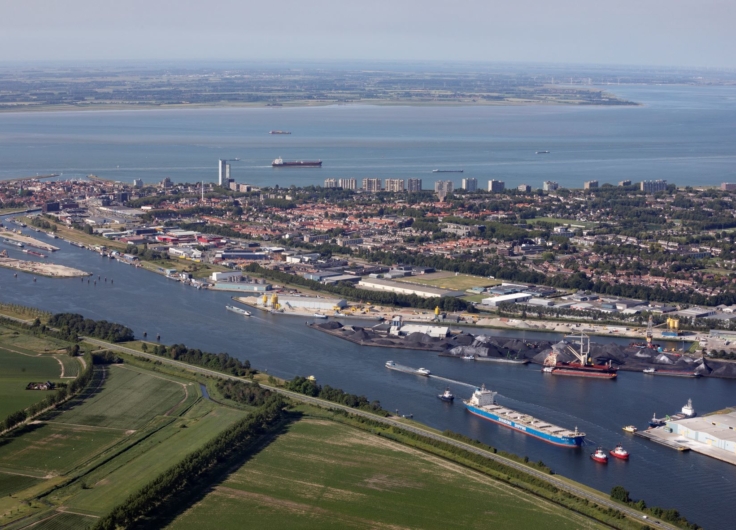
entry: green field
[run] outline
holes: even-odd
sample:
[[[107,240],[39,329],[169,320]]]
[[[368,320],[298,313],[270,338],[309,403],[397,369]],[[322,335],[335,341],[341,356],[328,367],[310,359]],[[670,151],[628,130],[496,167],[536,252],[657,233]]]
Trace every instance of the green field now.
[[[28,476],[8,474],[0,472],[0,497],[4,497],[33,486],[43,481],[42,479]]]
[[[438,528],[484,528],[525,529],[604,528],[595,522],[458,465],[353,428],[326,420],[304,419],[290,426],[287,433],[280,436],[209,492],[204,499],[177,517],[168,527],[175,530],[210,529],[225,530],[247,527],[260,528]]]
[[[77,530],[81,528],[85,528],[90,526],[95,522],[94,518],[72,513],[57,512],[54,516],[44,519],[39,523],[32,526],[33,530]]]
[[[449,290],[464,291],[474,287],[486,287],[498,285],[502,283],[501,281],[484,277],[464,274],[455,275],[455,273],[447,272],[439,272],[422,275],[408,277],[397,279],[400,281],[430,286]]]
[[[25,389],[29,382],[59,381],[61,370],[59,362],[51,355],[33,356],[14,352],[0,347],[0,421],[11,413],[22,409],[42,400],[48,395],[48,391],[33,391]]]
[[[58,493],[58,500],[74,511],[103,515],[119,504],[122,500],[171,467],[188,454],[200,447],[236,421],[246,416],[245,412],[220,407],[208,401],[200,401],[181,418],[161,429],[109,463],[100,467],[85,477],[85,489],[78,484]]]
[[[535,224],[539,221],[557,225],[571,225],[571,230],[573,230],[575,226],[581,226],[587,228],[593,228],[599,225],[595,222],[579,221],[575,220],[558,218],[546,217],[537,217],[539,218],[529,219],[526,220],[527,224]]]
[[[146,373],[141,370],[124,366],[113,366],[105,370],[104,392],[100,392],[85,400],[84,404],[65,412],[54,422],[132,430],[139,429],[157,415],[164,414],[186,398],[189,393],[196,390],[174,381]]]

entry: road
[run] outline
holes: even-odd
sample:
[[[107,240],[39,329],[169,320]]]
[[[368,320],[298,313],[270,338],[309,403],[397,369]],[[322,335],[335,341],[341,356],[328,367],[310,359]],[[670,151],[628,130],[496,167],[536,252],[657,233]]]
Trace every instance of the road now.
[[[644,519],[642,513],[611,500],[605,496],[577,486],[569,482],[501,456],[451,438],[418,427],[335,403],[260,383],[261,387],[295,400],[324,408],[341,410],[395,427],[469,451],[542,480],[574,495],[605,507],[620,511],[636,521],[656,524],[660,528],[679,530],[675,526],[651,517]],[[246,379],[192,365],[182,362],[95,339],[85,337],[84,341],[103,348],[179,367],[189,371],[225,379],[251,383]]]

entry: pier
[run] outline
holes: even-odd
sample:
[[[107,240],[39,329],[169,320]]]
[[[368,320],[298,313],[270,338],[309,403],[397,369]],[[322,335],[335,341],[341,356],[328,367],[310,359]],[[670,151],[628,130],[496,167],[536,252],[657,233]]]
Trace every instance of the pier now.
[[[661,428],[651,428],[644,431],[638,431],[633,435],[640,437],[681,452],[688,451],[692,448],[688,444],[688,440],[670,432],[668,429],[660,427]]]

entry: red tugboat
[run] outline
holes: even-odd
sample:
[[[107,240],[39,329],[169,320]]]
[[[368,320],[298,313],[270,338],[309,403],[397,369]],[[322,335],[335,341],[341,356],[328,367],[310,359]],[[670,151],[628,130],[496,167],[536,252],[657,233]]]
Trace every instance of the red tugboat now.
[[[591,458],[595,461],[599,463],[606,464],[608,463],[608,457],[604,451],[600,446],[595,452],[591,454]]]
[[[554,351],[550,352],[543,364],[543,372],[555,375],[559,375],[608,379],[616,379],[618,369],[613,367],[610,360],[608,364],[600,365],[593,364],[589,354],[590,350],[590,340],[588,336],[583,333],[578,337],[580,348],[578,352],[571,344],[567,344],[567,350],[575,356],[576,360],[569,362],[558,361],[558,353]]]
[[[628,460],[629,458],[629,452],[623,448],[620,444],[617,444],[616,448],[610,451],[610,455],[616,458],[623,460]]]

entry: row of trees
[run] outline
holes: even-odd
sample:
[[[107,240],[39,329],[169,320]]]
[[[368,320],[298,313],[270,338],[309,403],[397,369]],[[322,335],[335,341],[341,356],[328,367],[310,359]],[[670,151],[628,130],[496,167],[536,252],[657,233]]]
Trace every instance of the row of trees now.
[[[175,344],[170,346],[159,345],[155,346],[151,352],[155,355],[199,366],[229,374],[242,377],[251,377],[257,373],[256,369],[252,369],[249,360],[242,361],[233,357],[226,353],[221,353],[217,354],[205,352],[198,349],[191,349],[182,344]],[[144,351],[149,350],[144,343]]]
[[[610,495],[611,499],[630,506],[638,510],[668,522],[685,529],[692,530],[699,530],[701,527],[694,523],[688,521],[685,517],[681,516],[676,509],[665,509],[658,507],[647,507],[645,500],[635,500],[631,498],[628,490],[621,486],[614,486],[611,491]]]
[[[93,359],[88,352],[85,356],[85,368],[77,378],[67,385],[58,387],[56,391],[48,395],[42,400],[33,404],[28,408],[13,412],[4,419],[1,427],[5,430],[11,429],[22,423],[27,419],[36,415],[47,408],[53,407],[63,402],[86,387],[91,380],[93,375]]]
[[[84,318],[82,315],[71,313],[60,313],[54,315],[49,319],[48,326],[59,329],[57,335],[61,338],[72,341],[77,341],[80,335],[92,337],[114,343],[134,340],[134,332],[129,328],[119,324],[111,323],[105,320],[99,321]],[[38,321],[36,326],[41,325]]]
[[[98,520],[94,530],[114,530],[118,528],[130,528],[143,519],[156,513],[181,496],[189,493],[193,485],[204,483],[207,476],[228,465],[229,461],[236,456],[242,456],[254,439],[275,426],[282,419],[284,402],[278,395],[270,397],[260,409],[223,432],[203,447],[189,454],[178,463],[144,486],[106,516]]]
[[[340,389],[334,388],[327,385],[323,386],[319,385],[314,381],[301,376],[297,376],[286,384],[286,388],[291,391],[300,393],[308,396],[315,397],[361,410],[363,410],[385,416],[390,414],[380,406],[380,402],[376,400],[369,402],[366,397],[348,393]]]
[[[263,268],[255,262],[244,268],[247,272],[259,274],[264,277],[279,282],[303,286],[311,290],[327,292],[347,298],[384,305],[389,305],[401,307],[410,307],[426,309],[433,309],[438,305],[442,311],[460,311],[465,310],[474,311],[472,304],[454,297],[425,298],[414,295],[408,295],[378,291],[359,289],[348,283],[339,283],[335,285],[325,285],[317,281],[307,279],[300,276],[278,271]]]
[[[224,398],[234,401],[238,403],[250,406],[262,406],[269,399],[272,393],[268,390],[261,387],[255,382],[249,383],[245,383],[241,381],[219,379],[216,384],[218,390]]]

